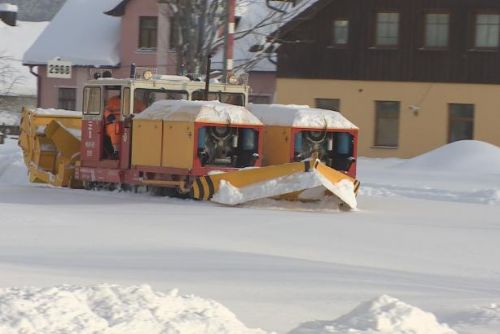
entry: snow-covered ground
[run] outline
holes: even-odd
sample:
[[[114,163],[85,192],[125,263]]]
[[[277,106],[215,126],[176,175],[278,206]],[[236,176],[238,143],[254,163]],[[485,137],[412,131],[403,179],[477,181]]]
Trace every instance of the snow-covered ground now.
[[[301,334],[308,333],[500,334],[500,148],[480,142],[457,142],[411,160],[360,158],[358,176],[362,183],[357,212],[341,212],[322,204],[280,203],[268,200],[232,208],[196,201],[153,197],[141,194],[60,189],[27,183],[21,155],[14,141],[8,140],[0,149],[0,328],[2,333],[18,333],[23,323],[26,330],[67,323],[73,333],[87,333],[86,327],[101,325],[98,333],[142,333],[146,329],[151,333],[182,328],[182,333],[259,332],[258,328],[270,332]]]

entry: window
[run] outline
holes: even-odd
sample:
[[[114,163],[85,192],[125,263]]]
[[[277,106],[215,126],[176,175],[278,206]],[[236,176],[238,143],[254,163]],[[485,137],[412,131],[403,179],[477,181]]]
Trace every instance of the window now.
[[[122,101],[123,105],[122,112],[124,116],[128,116],[130,113],[131,112],[130,107],[130,89],[129,87],[125,87],[123,90],[123,96]]]
[[[333,21],[333,45],[345,45],[348,43],[349,25],[349,21],[344,19],[337,19]]]
[[[449,104],[449,135],[448,142],[452,142],[456,141],[461,140],[473,139],[474,113],[474,104]]]
[[[269,104],[273,101],[271,101],[271,96],[267,95],[250,95],[249,98],[249,102],[255,104]]]
[[[161,100],[188,100],[188,93],[185,91],[163,90],[159,89],[155,90],[139,88],[134,90],[134,113],[138,113],[151,105],[155,102]]]
[[[396,101],[376,101],[376,110],[375,133],[375,146],[397,147],[399,143],[399,125],[400,103]]]
[[[497,48],[499,44],[500,19],[500,15],[496,14],[480,14],[476,16],[475,47],[482,48]]]
[[[449,14],[440,14],[433,13],[425,15],[425,41],[424,43],[425,47],[434,48],[444,48],[448,46],[449,22]]]
[[[377,13],[376,28],[376,46],[397,46],[399,41],[399,13],[380,12],[382,13]]]
[[[213,100],[217,100],[223,103],[235,105],[240,106],[245,106],[245,97],[243,94],[229,93],[223,93],[209,92],[208,100],[212,101]],[[201,100],[205,100],[205,91],[201,89],[192,92],[191,99],[194,101]]]
[[[331,110],[337,111],[340,112],[340,99],[334,99],[320,98],[316,98],[315,100],[315,104],[316,108]]]
[[[178,40],[178,33],[179,33],[175,18],[171,18],[170,22],[169,39],[169,49],[171,50],[175,50],[177,46]]]
[[[100,113],[101,107],[101,88],[99,87],[85,87],[84,90],[84,95],[83,102],[84,104],[83,109],[83,113],[86,114],[98,115]]]
[[[157,17],[140,17],[139,30],[139,49],[156,49],[157,45],[157,31],[158,21]]]
[[[58,93],[58,107],[59,109],[72,110],[76,110],[76,89],[74,88],[59,88]]]

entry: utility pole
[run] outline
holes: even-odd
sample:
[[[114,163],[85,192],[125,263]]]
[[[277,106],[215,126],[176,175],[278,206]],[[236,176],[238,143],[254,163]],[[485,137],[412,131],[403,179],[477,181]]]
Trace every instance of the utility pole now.
[[[224,53],[223,76],[226,83],[228,79],[231,74],[232,74],[234,62],[233,60],[234,50],[234,42],[235,22],[235,18],[236,0],[226,0],[225,30],[224,41]]]

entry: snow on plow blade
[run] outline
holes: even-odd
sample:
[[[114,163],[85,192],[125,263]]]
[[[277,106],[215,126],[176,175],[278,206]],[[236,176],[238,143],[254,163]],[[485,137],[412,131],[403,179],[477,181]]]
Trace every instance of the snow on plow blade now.
[[[359,188],[359,181],[343,173],[329,167],[317,160],[312,160],[258,168],[243,169],[239,171],[206,176],[197,178],[194,183],[192,196],[197,199],[208,200],[227,205],[237,205],[250,201],[265,198],[279,198],[289,200],[302,200],[306,201],[322,199],[326,196],[334,196],[344,205],[351,209],[357,208],[356,195]]]
[[[77,186],[77,182],[73,179],[75,162],[79,160],[80,142],[77,133],[79,134],[81,123],[81,117],[79,113],[53,110],[40,110],[32,111],[24,107],[21,122],[21,134],[19,140],[19,145],[23,151],[24,160],[29,172],[30,182],[43,183],[64,187],[73,186]]]

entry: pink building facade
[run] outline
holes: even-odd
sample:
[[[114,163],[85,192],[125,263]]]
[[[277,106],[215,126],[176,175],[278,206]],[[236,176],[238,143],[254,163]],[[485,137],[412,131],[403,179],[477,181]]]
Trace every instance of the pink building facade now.
[[[82,0],[69,0],[51,23],[55,25],[51,30],[44,32],[45,36],[28,51],[23,61],[25,65],[30,66],[37,75],[38,85],[38,106],[42,108],[55,108],[75,110],[82,110],[82,93],[84,85],[89,79],[93,79],[96,73],[111,72],[112,76],[118,78],[129,77],[131,64],[135,64],[140,72],[141,67],[156,68],[159,74],[176,74],[176,61],[175,52],[171,51],[168,46],[169,26],[168,13],[157,0],[102,0],[107,4],[101,4],[92,8],[93,12],[88,14],[98,16],[101,21],[108,21],[112,24],[102,24],[103,34],[94,36],[96,44],[99,45],[98,40],[102,39],[101,43],[105,43],[114,38],[115,47],[102,54],[103,61],[86,60],[79,56],[78,52],[86,53],[89,47],[84,41],[80,47],[76,41],[72,51],[65,54],[56,48],[51,57],[46,45],[63,34],[60,30],[66,28],[65,36],[73,35],[76,40],[86,31],[77,25],[82,18],[74,17],[75,22],[70,26],[61,24],[68,21],[74,12],[71,7],[81,5]],[[47,73],[47,61],[58,56],[63,60],[71,61],[73,65],[71,79],[48,78]],[[148,32],[144,33],[144,27],[143,20],[147,20],[150,24]],[[92,3],[100,0],[89,0],[87,6],[92,7]],[[147,47],[143,47],[144,39],[149,39]],[[96,46],[96,53],[100,52]]]
[[[88,80],[94,78],[95,73],[111,72],[112,76],[118,78],[130,77],[130,65],[135,64],[140,74],[142,68],[155,68],[159,74],[177,74],[176,53],[170,46],[170,15],[166,4],[162,4],[157,0],[68,0],[61,10],[25,55],[23,63],[31,68],[38,81],[38,106],[42,108],[55,108],[73,110],[82,110],[83,87]],[[273,103],[276,80],[274,71],[256,71],[249,74],[249,82],[251,89],[250,101],[258,103]],[[72,62],[72,75],[70,79],[56,79],[47,77],[47,61],[57,57]],[[54,40],[65,40],[65,45],[54,44]]]

